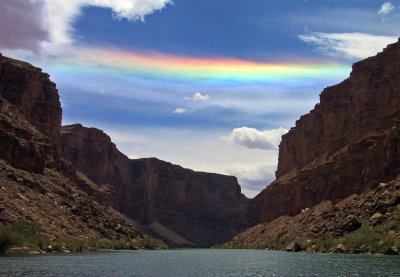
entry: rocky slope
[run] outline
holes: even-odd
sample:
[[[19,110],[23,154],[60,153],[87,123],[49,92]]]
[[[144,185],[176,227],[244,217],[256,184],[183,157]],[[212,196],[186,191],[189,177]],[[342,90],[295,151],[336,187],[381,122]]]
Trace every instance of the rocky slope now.
[[[249,214],[251,226],[263,222],[268,222],[280,216],[287,215],[292,216],[298,214],[303,208],[310,208],[325,200],[331,200],[334,204],[350,195],[359,193],[378,184],[392,179],[400,173],[400,41],[385,48],[382,53],[354,64],[350,77],[339,84],[325,89],[320,96],[320,101],[310,113],[303,116],[296,122],[296,126],[283,136],[279,149],[279,162],[276,174],[277,179],[252,200]]]
[[[104,204],[110,205],[130,218],[135,220],[171,243],[181,245],[209,246],[226,240],[247,227],[247,199],[240,191],[240,187],[235,177],[193,171],[176,165],[153,158],[131,160],[119,151],[104,132],[95,128],[87,128],[76,124],[63,127],[61,141],[63,156],[94,182],[98,184],[104,193],[96,195],[88,191]]]
[[[312,252],[320,251],[364,253],[376,253],[399,254],[400,244],[400,176],[388,183],[382,183],[373,189],[368,189],[361,194],[353,194],[335,204],[328,200],[323,201],[310,209],[306,208],[294,216],[282,216],[267,223],[261,223],[236,236],[223,246],[229,248],[259,248],[286,249],[290,251],[299,251],[304,250]]]
[[[61,134],[61,109],[56,87],[41,70],[28,64],[7,58],[0,55],[0,203],[0,226],[17,221],[35,222],[39,224],[41,233],[52,238],[63,236],[71,236],[77,238],[90,238],[95,239],[102,238],[123,240],[142,239],[147,237],[136,228],[130,220],[114,210],[101,205],[90,196],[79,188],[77,184],[84,184],[96,187],[87,177],[61,158],[60,140]]]

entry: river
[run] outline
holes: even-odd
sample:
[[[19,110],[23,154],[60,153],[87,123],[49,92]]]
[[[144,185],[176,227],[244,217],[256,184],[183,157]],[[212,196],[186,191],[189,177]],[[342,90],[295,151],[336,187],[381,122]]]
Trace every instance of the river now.
[[[183,249],[179,250],[141,251],[121,251],[59,254],[48,254],[29,256],[0,257],[0,276],[43,276],[47,277],[56,276],[166,276],[400,276],[400,256],[368,255],[333,254],[295,253],[279,251],[251,250],[191,249]]]

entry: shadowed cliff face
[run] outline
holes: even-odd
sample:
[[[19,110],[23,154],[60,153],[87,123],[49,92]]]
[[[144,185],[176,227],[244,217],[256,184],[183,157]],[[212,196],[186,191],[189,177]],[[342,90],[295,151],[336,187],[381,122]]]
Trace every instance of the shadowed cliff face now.
[[[54,83],[49,80],[49,75],[42,73],[41,69],[33,67],[29,64],[4,57],[0,53],[0,158],[4,159],[15,167],[41,173],[45,167],[54,167],[59,157],[59,145],[61,118],[62,113],[57,90]]]
[[[40,228],[40,232],[52,238],[59,236],[72,236],[76,238],[87,238],[98,239],[105,238],[122,240],[141,239],[146,237],[142,232],[138,231],[129,219],[112,209],[99,204],[87,193],[81,190],[80,186],[90,188],[93,194],[102,194],[100,188],[72,166],[60,157],[61,111],[58,93],[54,85],[49,79],[47,74],[43,74],[40,69],[29,64],[4,57],[0,55],[0,225],[19,221],[36,222]]]
[[[35,126],[41,133],[53,139],[56,144],[60,139],[60,133],[62,113],[58,92],[54,83],[50,81],[48,74],[42,72],[42,70],[27,63],[15,60],[0,55],[0,95],[6,99],[10,103],[16,106],[29,122]]]
[[[338,85],[326,88],[320,95],[320,101],[310,113],[303,116],[296,122],[296,126],[283,136],[279,149],[279,160],[276,180],[251,201],[250,216],[250,224],[254,225],[260,222],[268,222],[282,215],[294,215],[304,208],[313,206],[324,200],[338,201],[354,193],[359,193],[381,181],[389,180],[400,173],[400,42],[386,47],[383,52],[375,56],[354,64],[350,77]]]
[[[103,189],[107,196],[99,196],[104,202],[131,218],[145,225],[154,232],[174,243],[201,246],[209,246],[226,240],[247,227],[247,199],[240,191],[240,187],[235,177],[209,173],[197,172],[153,158],[145,159],[130,160],[120,152],[105,133],[95,128],[87,128],[77,125],[63,126],[61,144],[64,157]]]

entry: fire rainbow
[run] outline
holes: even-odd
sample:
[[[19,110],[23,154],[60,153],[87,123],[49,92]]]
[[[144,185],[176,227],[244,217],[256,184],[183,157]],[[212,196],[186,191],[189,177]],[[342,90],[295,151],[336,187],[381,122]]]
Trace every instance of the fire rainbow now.
[[[95,73],[99,71],[110,71],[115,73],[150,79],[191,81],[220,81],[249,82],[280,82],[303,79],[340,78],[349,73],[349,66],[330,62],[309,62],[305,61],[289,63],[267,63],[224,58],[197,58],[182,56],[165,55],[157,53],[148,53],[144,54],[135,52],[124,51],[119,49],[101,49],[93,48],[80,51],[68,59],[56,65],[59,69],[89,72]]]

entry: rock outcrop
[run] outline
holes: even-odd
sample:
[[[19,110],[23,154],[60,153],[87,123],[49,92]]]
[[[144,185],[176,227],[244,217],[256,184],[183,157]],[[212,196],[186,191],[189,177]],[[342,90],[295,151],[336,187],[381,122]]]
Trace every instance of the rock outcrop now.
[[[112,207],[148,228],[148,229],[174,244],[183,244],[199,246],[209,246],[226,240],[247,227],[247,199],[240,191],[240,187],[235,177],[209,173],[197,172],[153,158],[132,160],[121,153],[111,141],[110,137],[102,131],[95,128],[87,128],[77,124],[62,127],[62,135],[61,142],[63,155],[77,168],[97,184],[104,193],[94,196],[101,202]]]
[[[354,193],[359,193],[382,182],[392,179],[400,173],[400,42],[387,46],[382,53],[354,64],[350,77],[339,84],[325,89],[320,96],[320,101],[310,113],[303,116],[296,122],[296,126],[283,136],[279,149],[279,161],[276,175],[277,179],[251,201],[250,216],[250,224],[254,225],[261,222],[267,222],[283,215],[295,215],[305,208],[309,208],[325,200],[330,200],[335,203]]]

